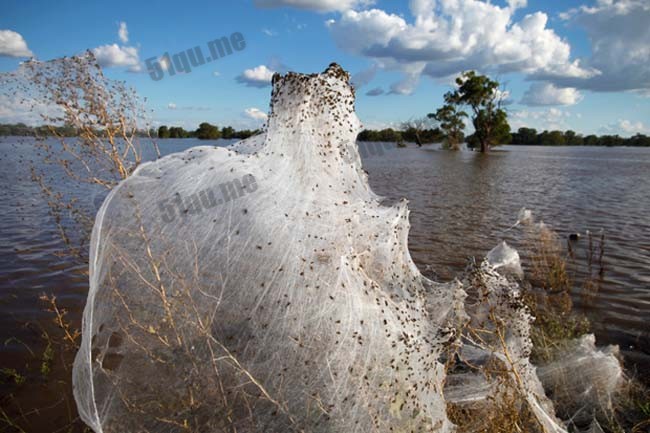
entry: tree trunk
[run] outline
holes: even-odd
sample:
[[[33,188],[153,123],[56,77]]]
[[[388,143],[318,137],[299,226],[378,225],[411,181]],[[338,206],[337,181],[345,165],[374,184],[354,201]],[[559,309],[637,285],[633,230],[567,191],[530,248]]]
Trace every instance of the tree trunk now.
[[[481,140],[480,145],[481,143],[481,148],[480,148],[481,153],[488,153],[489,151],[489,146],[487,140]]]
[[[415,132],[416,144],[420,147],[422,146],[422,142],[419,135],[419,131],[417,131]]]

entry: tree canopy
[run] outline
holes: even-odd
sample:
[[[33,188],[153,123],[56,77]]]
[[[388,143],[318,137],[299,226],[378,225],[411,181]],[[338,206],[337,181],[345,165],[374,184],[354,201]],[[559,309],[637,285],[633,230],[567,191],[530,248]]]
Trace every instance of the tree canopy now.
[[[466,112],[458,110],[454,104],[446,104],[435,112],[428,114],[428,117],[436,120],[440,123],[440,129],[444,132],[445,138],[443,147],[454,150],[458,150],[465,137],[464,133],[465,125],[463,118],[468,116]]]
[[[208,139],[215,140],[221,138],[221,131],[215,126],[206,122],[204,122],[199,125],[199,127],[196,131],[196,137],[200,139]]]
[[[442,109],[441,115],[448,114],[454,114],[451,120],[455,123],[459,120],[460,113],[464,113],[460,109],[468,106],[472,113],[471,119],[475,130],[474,134],[467,139],[469,147],[479,147],[482,152],[488,152],[490,147],[510,142],[510,127],[507,121],[507,113],[502,107],[502,97],[503,93],[499,91],[499,83],[484,75],[479,75],[474,71],[468,71],[456,78],[457,89],[444,95],[445,105]]]

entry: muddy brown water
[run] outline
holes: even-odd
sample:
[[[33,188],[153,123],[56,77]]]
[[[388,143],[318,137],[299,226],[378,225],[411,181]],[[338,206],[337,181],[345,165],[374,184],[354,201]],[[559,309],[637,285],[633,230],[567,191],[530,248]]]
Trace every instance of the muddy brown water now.
[[[505,146],[487,156],[469,152],[448,152],[429,147],[394,148],[387,145],[362,143],[371,147],[362,152],[373,190],[391,201],[405,197],[409,200],[411,227],[409,246],[413,259],[424,273],[447,281],[463,270],[469,256],[482,257],[502,239],[517,245],[517,230],[506,231],[515,222],[518,211],[525,206],[565,239],[570,233],[604,232],[606,237],[604,264],[605,270],[598,293],[588,302],[576,295],[575,306],[589,317],[599,344],[619,344],[628,369],[646,381],[650,368],[650,148],[535,147]],[[82,431],[71,396],[69,366],[74,352],[60,345],[61,333],[52,322],[53,316],[39,297],[43,293],[56,295],[59,306],[68,310],[67,318],[78,329],[87,292],[87,266],[58,254],[64,246],[37,186],[30,178],[29,165],[40,161],[32,140],[0,136],[0,372],[0,432],[20,431],[9,425],[14,423],[26,431]],[[198,145],[223,144],[187,139],[160,141],[162,153],[167,154]],[[50,338],[53,342],[52,359],[45,362],[51,371],[42,371],[44,356]],[[103,195],[89,192],[82,198],[96,207]],[[16,384],[12,369],[25,378],[25,383]],[[583,236],[575,245],[581,249],[586,241]]]

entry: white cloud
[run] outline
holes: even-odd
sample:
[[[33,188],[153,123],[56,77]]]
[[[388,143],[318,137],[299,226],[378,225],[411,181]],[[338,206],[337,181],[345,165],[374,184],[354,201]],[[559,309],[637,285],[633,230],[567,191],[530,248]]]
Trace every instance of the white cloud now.
[[[272,30],[267,28],[263,28],[262,31],[264,34],[270,37],[272,37],[277,36],[277,32],[276,32]]]
[[[271,85],[272,78],[275,72],[264,65],[261,65],[251,69],[246,69],[241,75],[237,77],[237,81],[246,85],[250,87],[265,87]]]
[[[245,110],[244,113],[246,116],[254,120],[261,121],[266,121],[268,117],[268,115],[264,112],[257,108],[253,107]]]
[[[51,119],[63,117],[62,109],[58,106],[46,103],[39,99],[34,99],[33,96],[28,94],[23,91],[19,91],[13,94],[5,94],[0,92],[0,123],[23,123],[30,126],[38,126],[43,124],[45,119]]]
[[[21,57],[32,57],[33,55],[32,51],[28,48],[27,44],[22,35],[11,30],[0,30],[0,56]]]
[[[508,6],[509,4],[510,9],[515,10],[521,8],[525,8],[527,5],[527,0],[507,0]]]
[[[262,8],[267,8],[290,7],[317,11],[321,12],[342,11],[352,9],[358,7],[368,6],[374,4],[374,0],[254,0],[255,6]]]
[[[171,110],[175,110],[177,107],[177,105],[175,103],[171,102],[167,105],[167,108]]]
[[[650,3],[646,0],[598,0],[595,5],[575,8],[560,14],[561,19],[569,20],[567,24],[583,27],[591,43],[592,56],[584,60],[584,64],[599,71],[597,75],[584,79],[578,79],[567,77],[556,77],[552,80],[558,85],[598,91],[636,91],[643,94],[650,93]]]
[[[139,48],[132,46],[120,45],[114,43],[95,47],[92,51],[101,67],[127,67],[128,72],[141,72],[143,69],[139,56]],[[126,22],[119,22],[118,37],[122,43],[126,44],[129,39],[129,35]],[[162,69],[167,70],[168,65],[166,60],[159,59]]]
[[[127,26],[126,22],[120,22],[119,24],[118,35],[119,39],[124,43],[127,43],[129,39]]]
[[[214,71],[213,74],[213,76],[217,77],[221,76],[221,73],[218,71]]]
[[[521,101],[522,104],[532,106],[568,105],[573,105],[579,102],[582,98],[582,96],[578,90],[574,88],[557,88],[554,84],[547,82],[536,82],[538,83],[533,83],[525,93]]]
[[[648,132],[648,129],[641,121],[635,122],[623,119],[619,121],[619,126],[622,131],[632,134]]]
[[[528,14],[518,21],[514,20],[515,10],[527,4],[521,0],[511,0],[503,7],[481,0],[411,0],[410,7],[414,19],[411,23],[404,17],[377,9],[359,11],[347,10],[337,20],[331,19],[326,22],[335,41],[340,48],[352,53],[373,59],[387,69],[394,69],[406,72],[405,82],[395,84],[394,94],[416,81],[414,69],[421,68],[422,73],[438,78],[456,74],[464,70],[475,69],[500,73],[519,72],[557,77],[576,77],[585,78],[594,75],[596,71],[583,67],[578,60],[571,60],[571,46],[547,26],[548,18],[545,13],[539,12]]]
[[[142,70],[137,47],[121,46],[114,44],[109,45],[104,45],[93,49],[92,51],[101,67],[128,67],[128,70],[132,72],[138,72]]]
[[[537,111],[527,110],[522,110],[514,111],[509,113],[509,122],[513,130],[516,130],[521,127],[530,127],[538,129],[539,131],[548,130],[563,130],[567,129],[567,125],[566,120],[572,116],[570,112],[556,108],[549,108],[551,109]]]
[[[620,119],[616,122],[599,129],[601,133],[610,134],[619,134],[623,136],[631,136],[637,134],[645,134],[650,133],[650,128],[646,126],[643,122],[639,121],[632,121],[625,119]]]

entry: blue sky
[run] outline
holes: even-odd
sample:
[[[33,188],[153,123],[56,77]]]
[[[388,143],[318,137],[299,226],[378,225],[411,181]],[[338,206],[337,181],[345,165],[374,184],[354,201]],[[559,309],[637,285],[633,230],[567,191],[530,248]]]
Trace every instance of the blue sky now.
[[[3,1],[0,17],[0,72],[12,71],[30,54],[41,60],[74,55],[89,49],[97,52],[108,76],[126,81],[147,99],[156,123],[194,128],[202,121],[242,128],[259,126],[268,108],[270,71],[319,72],[335,60],[356,77],[358,115],[367,127],[397,126],[400,122],[425,115],[441,105],[443,94],[451,88],[453,75],[465,69],[475,69],[499,78],[509,92],[509,109],[512,127],[529,126],[541,129],[573,129],[582,133],[616,133],[627,136],[637,132],[650,134],[650,3],[645,0],[498,1],[462,0],[284,0],[200,1],[158,1],[155,6],[135,1]],[[246,49],[193,69],[188,73],[153,81],[144,66],[145,59],[179,52],[198,45],[207,53],[207,42],[238,31],[245,36]],[[0,122],[19,119],[10,106],[0,107]]]

